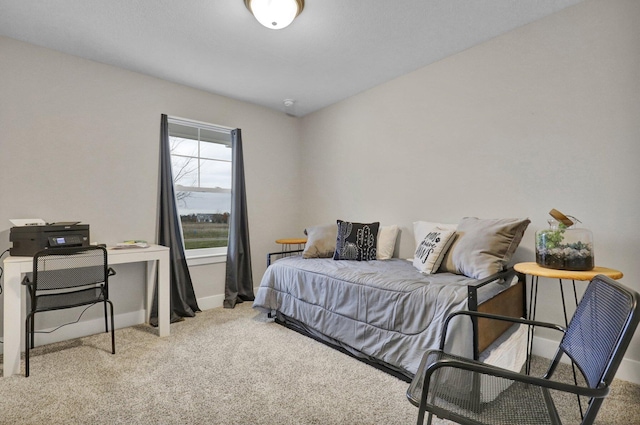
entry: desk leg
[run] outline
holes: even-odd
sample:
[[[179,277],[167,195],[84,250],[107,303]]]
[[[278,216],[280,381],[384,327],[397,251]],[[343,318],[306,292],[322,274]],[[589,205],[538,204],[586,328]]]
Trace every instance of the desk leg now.
[[[167,251],[162,253],[162,254],[158,261],[158,322],[159,336],[161,337],[169,335],[170,331],[170,272],[169,252]]]
[[[154,260],[146,261],[146,277],[147,281],[145,298],[146,300],[145,309],[145,323],[150,323],[150,318],[152,306],[158,267],[157,268],[158,261]]]
[[[21,330],[23,330],[21,292],[23,289],[20,280],[21,276],[18,264],[5,263],[4,272],[5,272],[4,287],[4,323],[3,328],[4,332],[3,341],[3,376],[10,376],[18,373],[20,368],[21,338]]]

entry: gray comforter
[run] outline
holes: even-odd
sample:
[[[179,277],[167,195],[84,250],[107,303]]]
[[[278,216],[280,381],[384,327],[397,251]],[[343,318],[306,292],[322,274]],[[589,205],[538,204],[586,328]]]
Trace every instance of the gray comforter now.
[[[299,322],[315,336],[339,345],[357,355],[378,361],[405,374],[415,374],[424,350],[438,346],[442,324],[448,313],[467,308],[467,285],[478,281],[463,276],[447,273],[428,275],[421,274],[407,260],[397,259],[382,261],[336,261],[332,259],[303,259],[299,257],[288,257],[277,261],[268,268],[264,275],[253,306],[264,311],[276,311]],[[470,321],[462,318],[452,321],[446,346],[451,352],[472,356],[472,341]],[[504,289],[504,284],[493,283],[479,293],[479,303]]]

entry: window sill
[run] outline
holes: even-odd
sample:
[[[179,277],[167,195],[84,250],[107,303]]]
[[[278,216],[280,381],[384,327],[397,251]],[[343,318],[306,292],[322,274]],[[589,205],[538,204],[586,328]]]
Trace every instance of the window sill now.
[[[192,255],[186,254],[187,258],[186,259],[188,266],[196,266],[221,263],[226,263],[227,253],[221,253],[219,254],[206,254]]]

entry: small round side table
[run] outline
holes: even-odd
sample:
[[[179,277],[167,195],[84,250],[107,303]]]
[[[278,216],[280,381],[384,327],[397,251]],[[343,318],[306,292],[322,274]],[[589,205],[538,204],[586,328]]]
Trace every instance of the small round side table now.
[[[292,250],[293,244],[298,246],[297,250],[302,250],[307,241],[307,238],[283,238],[281,239],[277,239],[275,242],[282,245],[282,253],[284,253]]]
[[[560,270],[541,267],[535,262],[516,263],[513,268],[518,272],[531,276],[531,281],[529,301],[528,316],[529,320],[535,320],[538,288],[538,281],[540,277],[547,278],[558,279],[559,284],[565,322],[565,326],[568,326],[568,317],[562,280],[571,280],[573,289],[574,299],[577,308],[578,300],[575,281],[589,281],[597,275],[604,275],[616,280],[623,277],[623,273],[617,270],[604,267],[595,267],[591,270],[587,271],[578,271]],[[527,351],[526,374],[530,373],[534,329],[530,325],[527,340]],[[577,382],[575,367],[572,361],[574,382]],[[582,408],[579,396],[578,401],[582,417]]]
[[[595,267],[591,270],[587,271],[580,271],[560,270],[541,267],[541,266],[534,262],[515,263],[514,269],[518,272],[531,276],[531,280],[532,284],[530,289],[529,308],[529,314],[532,320],[535,320],[535,313],[537,297],[537,289],[539,277],[559,279],[559,283],[564,313],[565,325],[568,325],[568,320],[562,280],[572,280],[574,299],[577,307],[578,302],[575,281],[590,281],[594,276],[602,274],[616,280],[623,277],[623,273],[617,270],[604,267]]]

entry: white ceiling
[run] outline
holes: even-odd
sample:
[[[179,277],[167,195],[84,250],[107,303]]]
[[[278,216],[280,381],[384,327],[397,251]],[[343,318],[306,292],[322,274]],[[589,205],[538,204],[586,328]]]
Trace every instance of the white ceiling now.
[[[5,36],[233,98],[284,111],[283,99],[295,99],[292,115],[302,116],[478,44],[503,33],[546,16],[584,0],[307,0],[303,12],[287,29],[273,30],[262,27],[244,6],[243,0],[0,0],[0,34]]]

